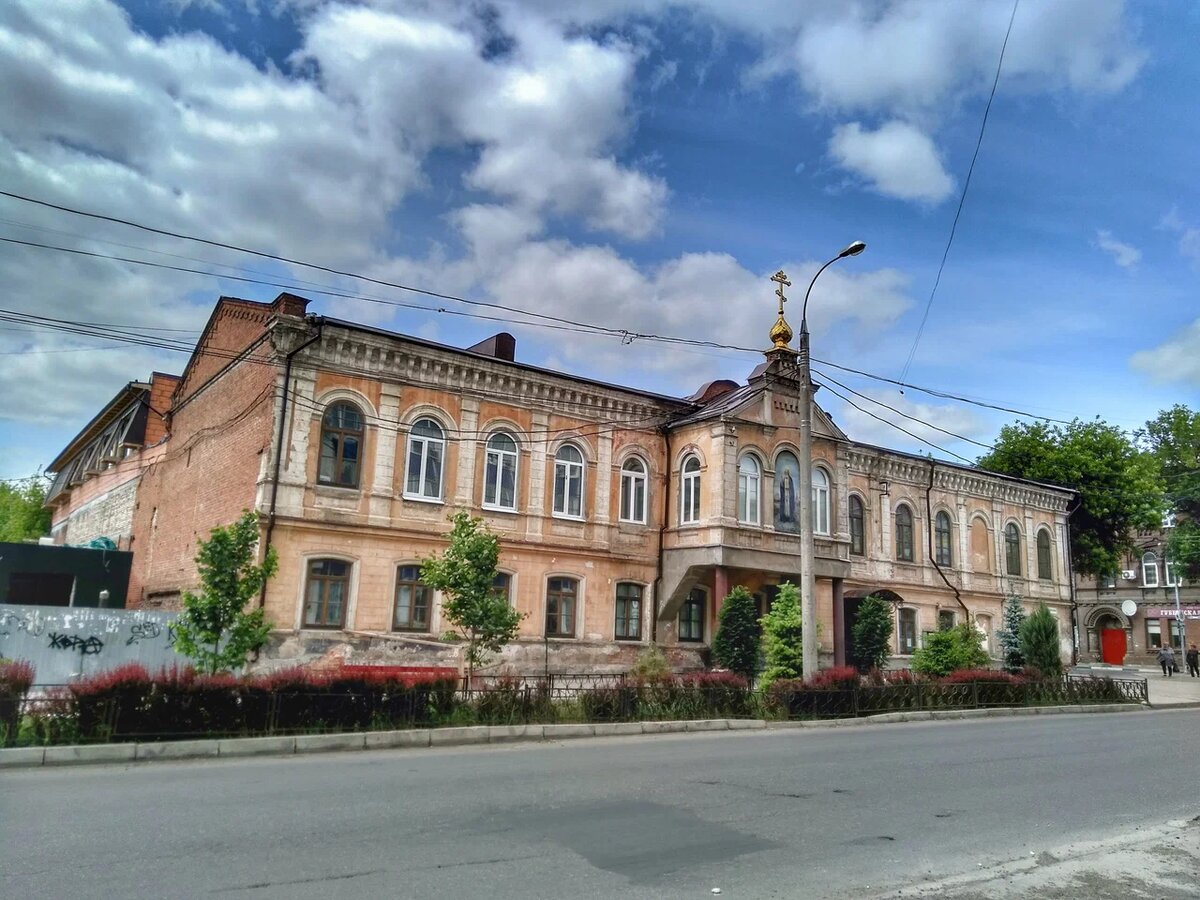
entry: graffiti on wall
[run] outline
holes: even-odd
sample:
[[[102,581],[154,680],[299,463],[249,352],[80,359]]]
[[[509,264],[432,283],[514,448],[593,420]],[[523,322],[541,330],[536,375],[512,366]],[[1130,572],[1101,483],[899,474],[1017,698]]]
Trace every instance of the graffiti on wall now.
[[[0,637],[12,635],[13,630],[23,631],[32,636],[40,636],[44,630],[44,624],[40,615],[36,613],[22,615],[12,612],[5,611],[0,614]]]
[[[156,638],[161,634],[162,630],[161,626],[157,623],[152,621],[147,621],[140,623],[136,623],[131,626],[131,635],[125,645],[132,645],[143,640],[148,640]],[[168,639],[168,644],[173,646],[173,638],[174,624],[167,626],[171,633]]]
[[[76,635],[68,635],[51,632],[49,636],[50,640],[49,647],[62,650],[77,650],[83,655],[92,655],[100,653],[104,646],[103,641],[93,635],[86,638]]]

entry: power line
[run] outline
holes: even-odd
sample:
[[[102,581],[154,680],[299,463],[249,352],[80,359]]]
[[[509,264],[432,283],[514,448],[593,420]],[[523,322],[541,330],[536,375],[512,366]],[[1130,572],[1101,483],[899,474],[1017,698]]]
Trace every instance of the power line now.
[[[983,115],[977,141],[965,180],[944,252],[913,344],[900,376],[901,380],[906,377],[922,337],[929,315],[955,235],[957,226],[965,203],[971,179],[980,150],[991,107],[996,93],[1005,53],[1020,0],[1014,0],[1013,8],[1001,49],[991,90]]]

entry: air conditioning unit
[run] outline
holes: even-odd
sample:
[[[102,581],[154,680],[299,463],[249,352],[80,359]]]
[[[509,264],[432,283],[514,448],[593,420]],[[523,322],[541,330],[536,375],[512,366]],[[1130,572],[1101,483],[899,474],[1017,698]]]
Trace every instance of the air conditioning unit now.
[[[1121,574],[1124,579],[1130,581],[1134,581],[1137,577],[1136,570],[1123,570]]]

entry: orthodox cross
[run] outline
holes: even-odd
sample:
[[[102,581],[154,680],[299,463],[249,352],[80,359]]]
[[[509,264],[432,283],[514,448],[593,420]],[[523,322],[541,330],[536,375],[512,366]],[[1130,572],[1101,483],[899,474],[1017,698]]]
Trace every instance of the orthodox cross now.
[[[784,287],[790,287],[792,283],[787,278],[783,270],[780,270],[769,279],[778,284],[777,290],[775,292],[779,299],[779,307],[778,314],[781,318],[784,314],[784,305],[788,299],[785,295],[784,291]]]

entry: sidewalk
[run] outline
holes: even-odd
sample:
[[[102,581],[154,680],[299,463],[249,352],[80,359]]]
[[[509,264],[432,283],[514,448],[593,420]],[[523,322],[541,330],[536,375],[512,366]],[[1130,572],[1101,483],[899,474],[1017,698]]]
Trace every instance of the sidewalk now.
[[[1168,678],[1163,675],[1160,667],[1116,666],[1097,663],[1093,664],[1085,663],[1075,667],[1072,672],[1100,677],[1146,679],[1150,705],[1156,707],[1166,707],[1200,705],[1200,678],[1189,677],[1185,665],[1180,661],[1181,671]]]

